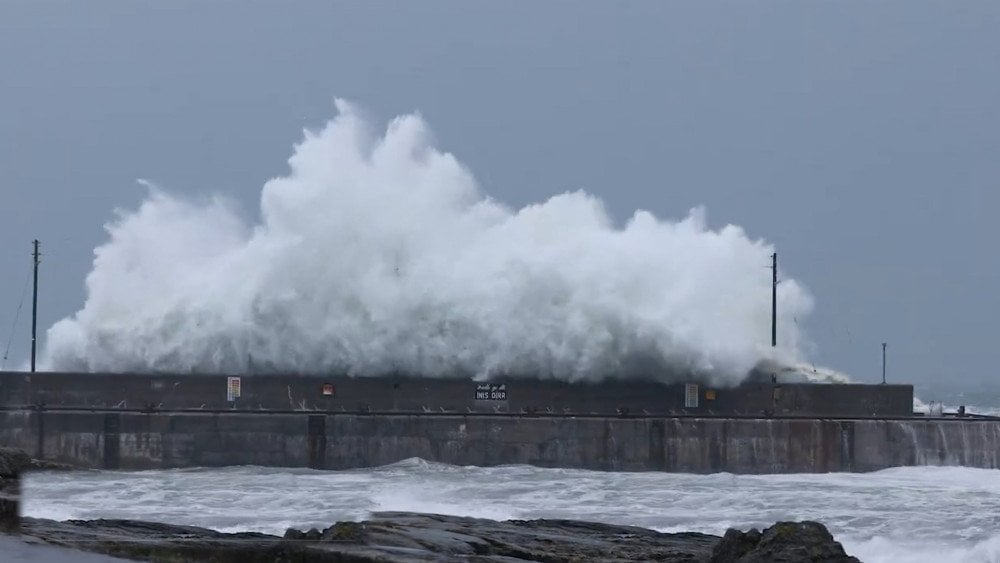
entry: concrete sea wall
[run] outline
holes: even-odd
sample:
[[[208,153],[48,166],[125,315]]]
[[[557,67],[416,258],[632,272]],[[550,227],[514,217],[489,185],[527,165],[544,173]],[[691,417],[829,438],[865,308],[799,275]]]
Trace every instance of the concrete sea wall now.
[[[796,416],[835,417],[910,416],[913,408],[913,389],[911,385],[815,384],[780,382],[749,382],[734,388],[719,388],[697,383],[665,383],[647,380],[609,380],[598,382],[567,382],[559,380],[506,377],[483,383],[467,379],[394,376],[366,377],[255,374],[238,376],[239,392],[229,393],[227,376],[196,374],[109,374],[0,372],[0,407],[27,407],[168,410],[307,411],[346,413],[543,414],[571,415],[704,416]]]
[[[945,464],[1000,468],[1000,419],[912,417],[912,385],[822,385],[758,380],[733,388],[714,388],[698,384],[611,380],[598,383],[574,383],[513,377],[487,382],[445,378],[316,376],[264,374],[236,376],[183,374],[101,374],[0,372],[0,445],[21,448],[41,459],[98,468],[138,469],[249,464],[336,469],[382,465],[413,457],[459,465],[526,464],[604,470],[753,473],[867,471],[902,465]]]
[[[9,410],[0,412],[0,444],[21,448],[43,459],[98,468],[135,469],[252,464],[258,465],[336,469],[381,465],[413,457],[459,465],[525,464],[602,470],[759,473],[863,471],[910,465],[957,465],[1000,469],[1000,421],[971,419],[825,419],[807,418],[593,417],[424,414],[420,415],[212,412],[163,413],[101,410]]]

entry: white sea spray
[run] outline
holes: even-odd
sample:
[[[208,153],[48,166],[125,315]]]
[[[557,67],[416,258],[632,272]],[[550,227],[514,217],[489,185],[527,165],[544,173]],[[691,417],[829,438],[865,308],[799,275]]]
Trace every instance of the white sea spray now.
[[[121,211],[107,226],[109,240],[96,249],[82,310],[50,327],[42,365],[51,370],[113,371],[240,372],[249,366],[278,371],[367,375],[403,372],[431,376],[487,376],[503,372],[573,380],[616,377],[700,378],[723,384],[737,382],[762,359],[793,365],[803,359],[804,338],[798,327],[813,306],[801,285],[785,275],[779,287],[779,347],[770,347],[770,244],[733,225],[710,229],[700,208],[673,222],[639,209],[624,225],[616,225],[598,198],[575,190],[514,210],[482,193],[470,172],[452,154],[436,149],[426,123],[416,114],[398,117],[379,135],[348,102],[337,101],[338,115],[318,131],[307,131],[290,158],[288,175],[267,181],[260,196],[260,221],[250,225],[221,198],[190,202],[153,186],[138,209]]]

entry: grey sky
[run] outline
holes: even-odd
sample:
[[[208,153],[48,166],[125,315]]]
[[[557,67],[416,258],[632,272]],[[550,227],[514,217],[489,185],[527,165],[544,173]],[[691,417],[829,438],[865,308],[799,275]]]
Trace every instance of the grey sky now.
[[[437,134],[438,144],[468,165],[489,194],[516,206],[579,187],[602,197],[620,220],[641,206],[663,217],[681,217],[694,205],[705,204],[712,226],[735,223],[776,244],[785,270],[808,287],[818,303],[806,329],[817,346],[813,359],[872,382],[879,377],[880,341],[890,341],[890,376],[922,383],[996,379],[1000,270],[996,249],[1000,229],[1000,4],[993,2],[652,2],[606,3],[532,2],[351,2],[6,2],[0,3],[0,343],[6,343],[30,261],[30,239],[44,242],[41,329],[82,306],[84,277],[114,207],[135,207],[145,192],[134,180],[145,177],[175,192],[231,194],[252,215],[262,182],[286,171],[285,161],[302,130],[332,117],[334,96],[357,101],[380,122],[401,112],[420,111]],[[7,367],[27,358],[30,311],[25,306]]]

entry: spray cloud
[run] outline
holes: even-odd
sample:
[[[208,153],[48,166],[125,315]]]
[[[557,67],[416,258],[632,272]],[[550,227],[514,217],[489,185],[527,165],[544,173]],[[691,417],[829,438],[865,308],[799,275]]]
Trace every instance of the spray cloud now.
[[[349,103],[337,100],[338,115],[317,132],[307,132],[289,160],[290,172],[263,185],[260,224],[248,225],[225,201],[191,202],[153,188],[137,210],[122,212],[106,227],[111,239],[96,249],[83,309],[50,327],[42,365],[56,370],[243,372],[250,358],[257,369],[306,373],[347,373],[359,376],[403,372],[430,376],[524,374],[575,380],[611,377],[700,377],[718,383],[737,382],[760,360],[795,363],[803,340],[792,318],[807,315],[812,299],[789,278],[779,286],[780,348],[770,349],[770,246],[733,225],[711,231],[699,208],[675,223],[638,210],[622,228],[615,226],[599,200],[583,192],[565,193],[520,209],[509,208],[481,194],[473,177],[452,155],[434,148],[426,125],[416,114],[398,117],[379,135]]]

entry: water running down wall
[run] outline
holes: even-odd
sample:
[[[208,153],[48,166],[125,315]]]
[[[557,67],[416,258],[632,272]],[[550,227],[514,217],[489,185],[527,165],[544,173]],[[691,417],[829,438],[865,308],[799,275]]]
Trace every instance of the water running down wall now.
[[[557,417],[513,417],[509,416],[198,413],[157,414],[68,411],[45,412],[7,411],[0,414],[0,444],[22,448],[41,458],[96,468],[139,469],[201,466],[251,465],[335,469],[383,465],[414,457],[451,464],[486,466],[512,464],[608,470],[641,471],[767,473],[869,471],[898,466],[927,465],[958,465],[983,468],[1000,468],[1000,421],[979,420],[775,419]]]
[[[932,464],[1000,468],[1000,421],[982,418],[940,419],[912,416],[913,387],[905,385],[829,385],[758,382],[727,389],[649,381],[586,383],[516,379],[488,382],[431,378],[365,378],[263,375],[231,377],[215,375],[26,373],[0,372],[0,444],[24,449],[40,458],[98,468],[140,469],[201,466],[251,465],[339,469],[383,465],[414,457],[458,465],[496,465],[513,464],[609,470],[758,473],[868,471],[897,466]]]

